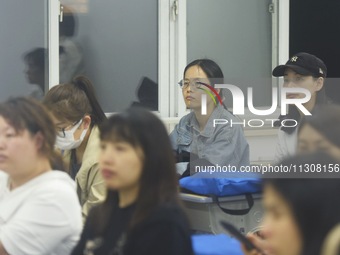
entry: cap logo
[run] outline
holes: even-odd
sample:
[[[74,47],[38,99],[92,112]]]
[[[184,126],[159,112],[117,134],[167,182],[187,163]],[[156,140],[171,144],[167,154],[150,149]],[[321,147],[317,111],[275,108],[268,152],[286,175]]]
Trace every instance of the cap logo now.
[[[291,62],[296,62],[298,58],[297,56],[293,56],[291,59]]]
[[[319,72],[320,74],[324,74],[323,70],[320,68],[319,67]]]

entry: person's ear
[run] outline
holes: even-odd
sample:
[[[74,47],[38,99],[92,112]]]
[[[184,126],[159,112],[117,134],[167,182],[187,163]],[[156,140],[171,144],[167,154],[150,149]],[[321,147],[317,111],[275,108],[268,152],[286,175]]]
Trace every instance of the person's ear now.
[[[85,115],[83,119],[83,125],[84,129],[88,129],[90,127],[91,123],[92,120],[90,115]]]
[[[316,84],[316,91],[319,91],[323,88],[324,84],[324,78],[323,77],[319,77],[318,79],[317,77]]]
[[[42,149],[43,145],[45,139],[42,133],[41,132],[40,130],[39,132],[37,132],[34,136],[34,140],[37,150],[40,151]]]

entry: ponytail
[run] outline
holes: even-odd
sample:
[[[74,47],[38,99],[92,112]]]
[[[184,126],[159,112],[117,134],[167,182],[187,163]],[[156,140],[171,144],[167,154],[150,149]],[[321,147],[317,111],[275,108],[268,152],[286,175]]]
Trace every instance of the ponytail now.
[[[77,122],[85,116],[83,115],[89,114],[91,117],[91,128],[95,125],[99,125],[107,119],[104,112],[100,106],[98,101],[96,98],[94,88],[92,84],[89,79],[83,76],[77,76],[70,83],[62,84],[55,86],[48,91],[44,98],[43,102],[58,120],[63,121],[67,121],[72,123]]]
[[[84,76],[76,76],[72,81],[72,82],[76,87],[84,92],[89,101],[92,111],[91,117],[93,121],[93,124],[97,124],[98,125],[100,124],[107,119],[105,114],[100,105],[96,97],[93,85],[92,84],[88,78]]]

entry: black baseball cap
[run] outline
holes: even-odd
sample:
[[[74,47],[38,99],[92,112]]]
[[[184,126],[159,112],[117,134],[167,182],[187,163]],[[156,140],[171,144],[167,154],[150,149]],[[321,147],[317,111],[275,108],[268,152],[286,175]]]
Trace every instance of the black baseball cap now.
[[[287,67],[293,70],[297,73],[303,75],[310,75],[314,77],[323,77],[325,78],[327,74],[327,68],[323,61],[317,57],[313,55],[308,53],[300,52],[291,57],[286,63],[285,65],[280,65],[274,68],[272,75],[276,77],[284,76],[284,73]]]

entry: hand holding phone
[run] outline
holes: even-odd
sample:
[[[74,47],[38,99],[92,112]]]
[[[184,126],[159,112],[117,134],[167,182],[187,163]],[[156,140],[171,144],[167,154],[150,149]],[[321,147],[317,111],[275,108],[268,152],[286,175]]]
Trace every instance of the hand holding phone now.
[[[251,242],[240,232],[231,224],[227,222],[223,221],[220,221],[220,223],[228,232],[242,243],[248,251],[254,250],[254,249],[263,254],[263,252]]]

